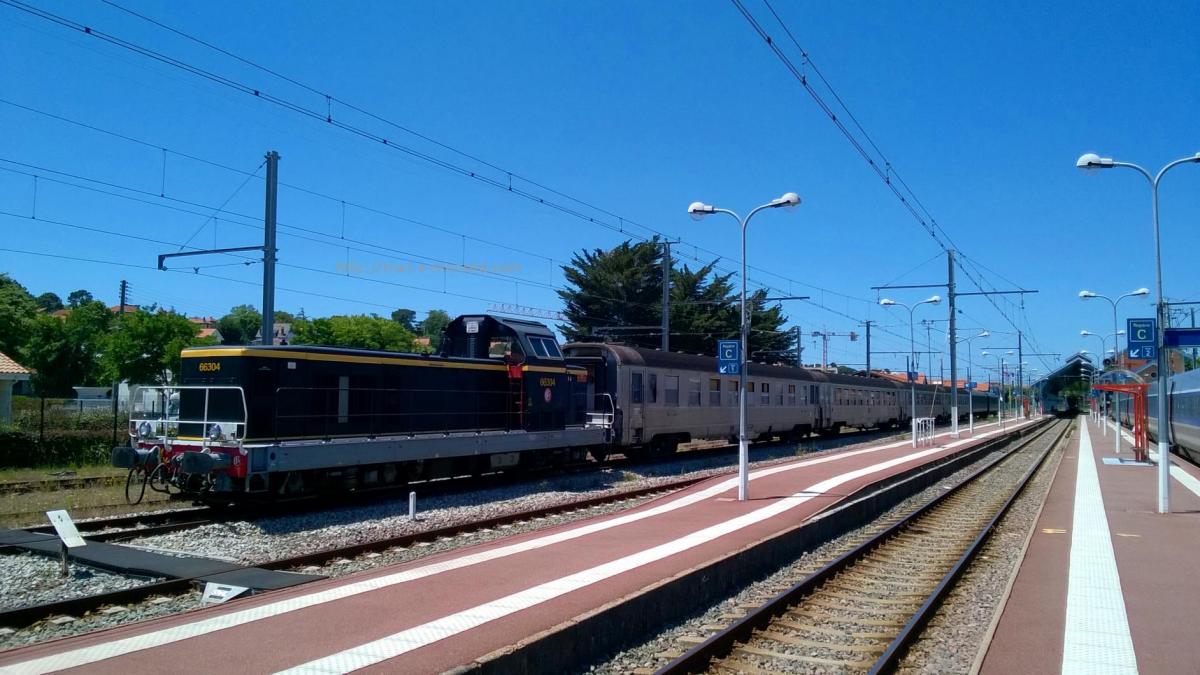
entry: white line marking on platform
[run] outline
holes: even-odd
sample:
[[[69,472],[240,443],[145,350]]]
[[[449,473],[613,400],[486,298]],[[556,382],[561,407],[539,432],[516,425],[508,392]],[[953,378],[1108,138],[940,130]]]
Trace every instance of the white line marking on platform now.
[[[1066,675],[1136,674],[1138,670],[1091,441],[1087,424],[1081,424],[1072,530],[1062,672]]]
[[[310,607],[500,558],[541,548],[673,511],[720,494],[735,487],[737,479],[732,477],[702,491],[682,496],[646,510],[509,545],[303,595],[263,605],[165,628],[154,633],[136,635],[107,643],[63,652],[0,668],[0,673],[45,673],[78,666],[199,636]],[[832,454],[752,472],[750,478],[754,479],[815,465],[908,445],[909,440],[884,445]],[[929,448],[892,461],[907,461],[995,435],[1002,430],[996,429],[938,447]],[[815,496],[804,491],[801,501],[781,500],[780,504],[797,505]],[[1031,423],[1027,421],[1006,427],[1005,432]],[[859,470],[841,476],[856,474]],[[950,435],[949,431],[939,435]]]
[[[1194,476],[1178,465],[1173,456],[1171,459],[1170,474],[1174,479],[1198,497],[1200,497],[1200,481]],[[1131,448],[1135,440],[1133,435],[1122,427],[1121,429],[1122,437],[1128,439]],[[1157,447],[1155,443],[1148,452],[1149,458],[1157,464],[1158,459],[1158,452],[1152,448]],[[1109,423],[1109,426],[1115,426],[1115,423]]]
[[[888,469],[918,459],[942,452],[944,448],[931,448],[855,470],[820,482],[767,506],[648,549],[504,597],[284,671],[287,675],[342,673],[362,668],[406,653],[489,622],[548,601],[560,596],[677,554],[784,513],[809,501],[817,494],[832,490],[852,480]]]

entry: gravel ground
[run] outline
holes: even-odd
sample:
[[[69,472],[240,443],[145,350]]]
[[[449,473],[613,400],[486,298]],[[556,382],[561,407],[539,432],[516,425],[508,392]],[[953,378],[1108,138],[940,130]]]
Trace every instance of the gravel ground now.
[[[946,598],[938,612],[913,645],[902,662],[898,672],[908,674],[965,673],[970,671],[977,656],[986,646],[992,622],[998,611],[1011,576],[1020,564],[1024,545],[1029,532],[1034,526],[1063,452],[1061,447],[1046,461],[1025,491],[1013,504],[993,535]]]
[[[844,552],[885,528],[913,509],[940,494],[995,457],[997,453],[990,453],[931,487],[905,500],[868,525],[850,532],[802,555],[788,566],[699,613],[693,615],[655,635],[652,639],[618,653],[605,662],[592,665],[587,671],[591,673],[618,674],[651,672],[731,622],[746,613],[741,605],[756,606],[784,590]]]
[[[60,577],[61,564],[58,560],[30,553],[11,555],[0,555],[0,611],[21,607],[139,586],[157,580],[122,576],[73,564],[69,566],[69,577]]]
[[[401,535],[507,514],[630,491],[674,481],[684,477],[700,477],[727,472],[734,459],[731,453],[723,456],[688,459],[685,455],[674,461],[585,474],[560,476],[539,481],[422,500],[418,492],[418,521],[407,518],[407,499],[250,521],[225,522],[176,533],[143,538],[129,543],[184,555],[204,555],[248,564]],[[336,577],[385,565],[401,563],[461,547],[620,511],[639,505],[653,497],[641,497],[420,544],[331,562],[303,571]],[[128,607],[106,608],[68,622],[45,621],[14,631],[0,628],[0,650],[196,609],[200,600],[198,591],[181,596],[151,599]],[[813,455],[883,442],[891,438],[881,433],[804,443],[801,447],[783,444],[754,450],[756,468],[794,460],[798,454]],[[11,588],[38,578],[32,568],[0,566],[4,581],[0,594],[8,608],[62,598],[58,593],[26,598]],[[79,569],[76,596],[141,584],[147,581]],[[0,556],[0,564],[22,558],[57,569],[55,561],[30,555]],[[92,583],[103,576],[125,585],[112,586]]]

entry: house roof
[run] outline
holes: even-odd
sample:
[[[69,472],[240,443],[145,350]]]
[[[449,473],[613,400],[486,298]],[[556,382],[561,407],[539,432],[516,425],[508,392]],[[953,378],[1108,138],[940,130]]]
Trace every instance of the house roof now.
[[[0,376],[11,375],[19,376],[16,379],[26,379],[31,373],[31,371],[22,366],[4,353],[0,352]]]

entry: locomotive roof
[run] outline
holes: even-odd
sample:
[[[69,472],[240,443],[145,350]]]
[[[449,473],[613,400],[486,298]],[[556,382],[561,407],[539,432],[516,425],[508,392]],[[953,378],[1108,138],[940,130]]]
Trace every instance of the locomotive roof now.
[[[603,350],[615,355],[620,362],[625,364],[686,370],[696,370],[716,374],[716,357],[654,350],[621,343],[577,342],[564,345],[564,352],[569,356],[584,356],[588,350]],[[886,379],[830,373],[799,367],[749,363],[747,375],[763,377],[775,377],[858,386],[907,389],[907,384]],[[917,389],[934,389],[933,385],[919,385]]]

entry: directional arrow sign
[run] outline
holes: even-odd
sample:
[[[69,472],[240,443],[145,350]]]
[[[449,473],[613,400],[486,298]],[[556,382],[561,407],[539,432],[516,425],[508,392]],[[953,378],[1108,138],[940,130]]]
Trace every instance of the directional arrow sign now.
[[[741,344],[739,340],[720,340],[718,344],[718,374],[735,375],[740,373],[741,359]]]

